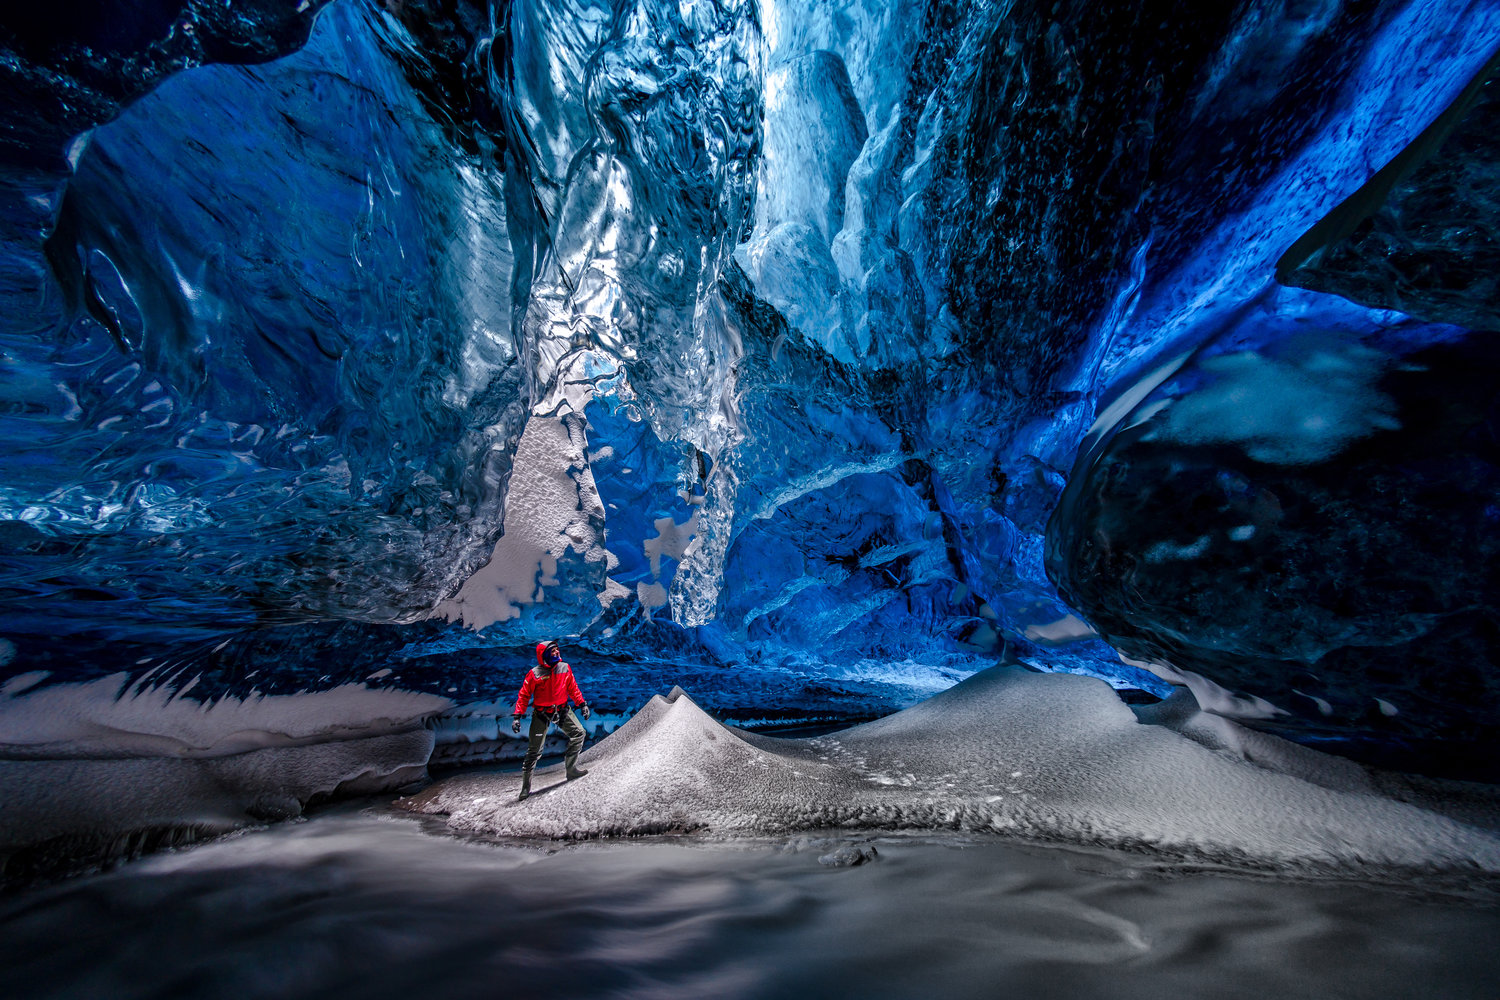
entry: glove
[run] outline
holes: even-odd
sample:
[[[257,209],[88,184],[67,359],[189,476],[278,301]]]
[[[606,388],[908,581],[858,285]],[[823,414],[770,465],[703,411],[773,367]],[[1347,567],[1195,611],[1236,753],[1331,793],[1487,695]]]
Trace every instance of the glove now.
[[[591,711],[590,707],[587,703],[581,704],[581,713],[584,720],[588,720],[591,715]]]
[[[519,716],[513,718],[513,721],[511,727],[513,734],[519,734],[521,730],[521,720]]]

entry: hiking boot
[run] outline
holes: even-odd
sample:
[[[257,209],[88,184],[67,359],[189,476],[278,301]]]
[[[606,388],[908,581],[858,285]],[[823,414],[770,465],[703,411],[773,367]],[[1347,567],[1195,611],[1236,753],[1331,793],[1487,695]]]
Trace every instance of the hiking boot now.
[[[522,785],[519,794],[518,801],[523,801],[529,796],[532,776],[530,771],[525,771],[523,775]]]

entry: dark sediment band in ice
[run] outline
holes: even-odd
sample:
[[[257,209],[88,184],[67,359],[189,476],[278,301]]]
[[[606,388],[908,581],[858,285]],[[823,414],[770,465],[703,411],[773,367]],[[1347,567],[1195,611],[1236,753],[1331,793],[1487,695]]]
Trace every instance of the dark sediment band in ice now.
[[[502,836],[584,838],[703,831],[716,834],[776,834],[816,828],[989,831],[1045,841],[1144,850],[1171,857],[1247,868],[1374,875],[1417,871],[1500,872],[1500,834],[1387,797],[1350,764],[1300,749],[1277,754],[1276,741],[1260,736],[1249,761],[1243,748],[1205,746],[1204,733],[1144,724],[1099,680],[994,667],[907,711],[830,736],[798,741],[761,737],[718,724],[679,690],[654,698],[628,723],[582,756],[588,777],[563,783],[560,767],[538,771],[535,795],[518,803],[519,774],[459,775],[399,802],[412,811],[447,815],[454,829]]]

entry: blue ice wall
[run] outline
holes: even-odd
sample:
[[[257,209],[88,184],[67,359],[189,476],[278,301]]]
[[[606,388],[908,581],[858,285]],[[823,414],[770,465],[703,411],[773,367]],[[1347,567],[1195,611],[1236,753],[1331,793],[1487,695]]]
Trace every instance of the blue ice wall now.
[[[14,537],[9,614],[18,627],[49,633],[58,627],[122,635],[327,617],[386,622],[421,617],[472,568],[474,548],[497,533],[510,448],[519,429],[521,391],[507,304],[511,256],[501,193],[482,162],[456,157],[388,54],[401,29],[356,4],[330,9],[300,53],[259,68],[207,67],[173,77],[115,120],[75,140],[67,183],[40,195],[54,215],[43,246],[12,243],[11,260],[49,272],[30,302],[10,314],[10,386],[29,405],[9,411],[5,512]]]
[[[1338,630],[1306,607],[1344,608],[1372,574],[1430,582],[1478,544],[1489,507],[1439,501],[1489,489],[1489,455],[1477,445],[1422,467],[1415,514],[1317,492],[1363,447],[1361,476],[1380,480],[1427,442],[1484,435],[1467,410],[1397,446],[1378,436],[1417,428],[1436,389],[1398,382],[1409,364],[1451,374],[1480,363],[1469,332],[1487,317],[1479,266],[1459,273],[1434,312],[1412,272],[1380,295],[1342,273],[1293,292],[1273,280],[1283,253],[1326,219],[1414,210],[1420,164],[1460,158],[1465,179],[1492,176],[1486,145],[1427,131],[1447,108],[1462,120],[1500,40],[1500,6],[1492,2],[1153,4],[539,3],[338,1],[291,16],[252,6],[236,24],[157,4],[107,39],[41,19],[10,19],[0,37],[15,90],[0,202],[6,452],[0,476],[0,631],[15,650],[4,671],[51,670],[53,682],[164,659],[208,689],[307,688],[367,677],[466,698],[509,687],[525,644],[561,632],[599,661],[603,700],[632,701],[645,668],[694,677],[704,703],[869,714],[997,659],[1088,673],[1160,696],[1187,670],[1276,703],[1288,734],[1423,750],[1496,717],[1406,687],[1362,687],[1359,652],[1412,637]],[[1173,477],[1210,484],[1230,451],[1247,496],[1290,491],[1358,537],[1393,538],[1435,518],[1465,525],[1428,546],[1383,542],[1395,563],[1339,563],[1315,586],[1301,567],[1321,550],[1292,542],[1282,577],[1255,577],[1238,521],[1195,556]],[[1367,614],[1436,622],[1470,608],[1449,655],[1487,635],[1490,580],[1465,568],[1451,607],[1406,613],[1403,584]],[[1406,156],[1412,188],[1367,187],[1380,169]],[[1329,656],[1350,662],[1308,685]]]

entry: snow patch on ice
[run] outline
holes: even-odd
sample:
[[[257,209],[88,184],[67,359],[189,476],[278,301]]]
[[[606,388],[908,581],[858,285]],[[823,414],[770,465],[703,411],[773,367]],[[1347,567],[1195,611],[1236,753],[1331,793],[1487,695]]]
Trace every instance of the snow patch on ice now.
[[[476,631],[520,617],[523,607],[545,601],[549,587],[558,587],[558,563],[571,552],[582,556],[586,565],[597,568],[599,579],[590,592],[604,591],[603,573],[608,560],[600,532],[605,512],[585,456],[586,444],[581,422],[538,413],[529,420],[517,446],[512,475],[506,494],[506,512],[503,531],[488,562],[468,579],[453,598],[440,604],[432,616],[461,622]]]
[[[699,530],[699,513],[695,511],[688,520],[680,524],[671,516],[655,519],[654,526],[657,534],[643,541],[643,551],[650,564],[653,575],[659,579],[661,575],[661,558],[665,556],[681,561]]]
[[[1098,635],[1090,625],[1070,613],[1062,618],[1047,624],[1034,624],[1027,627],[1023,636],[1029,641],[1046,645],[1062,645],[1084,640],[1097,639]]]
[[[880,684],[907,689],[920,696],[929,696],[947,689],[973,675],[982,665],[977,659],[965,659],[950,663],[925,663],[910,659],[891,661],[866,658],[847,664],[827,664],[821,672],[827,679],[847,682]]]
[[[890,454],[873,458],[868,461],[839,463],[789,481],[780,489],[766,496],[750,516],[750,520],[762,520],[771,518],[785,505],[810,493],[825,489],[853,476],[885,472],[895,468],[905,462],[905,456],[898,454]]]
[[[1119,659],[1127,665],[1145,670],[1174,685],[1187,688],[1203,710],[1227,719],[1269,719],[1289,713],[1260,697],[1232,692],[1213,681],[1195,672],[1178,668],[1166,663],[1133,659],[1123,653],[1118,653]]]
[[[18,695],[34,687],[51,675],[51,671],[44,671],[27,672],[7,679],[0,687],[0,697],[4,697]]]

